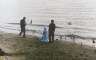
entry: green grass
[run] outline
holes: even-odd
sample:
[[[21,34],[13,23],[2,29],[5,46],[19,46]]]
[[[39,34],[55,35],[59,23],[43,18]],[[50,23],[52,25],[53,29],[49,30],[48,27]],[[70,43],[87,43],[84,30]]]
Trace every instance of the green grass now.
[[[94,57],[96,60],[96,56],[93,50],[91,49],[83,48],[79,45],[66,42],[56,41],[54,43],[50,43],[46,44],[42,43],[37,39],[39,38],[34,37],[32,38],[24,38],[26,39],[22,38],[15,38],[18,44],[18,47],[16,51],[18,53],[22,52],[27,53],[23,56],[25,56],[26,60],[91,60],[89,59],[93,60],[92,59],[94,60]]]
[[[79,46],[81,45],[71,43],[58,40],[53,43],[49,43],[47,45],[47,43],[45,44],[40,42],[37,37],[33,37],[29,36],[31,37],[28,36],[27,38],[15,37],[11,37],[9,38],[8,36],[8,39],[5,35],[6,39],[5,40],[6,43],[1,43],[6,46],[6,44],[7,42],[9,46],[7,48],[15,52],[13,53],[16,53],[15,56],[11,56],[14,57],[14,60],[95,60],[96,58],[96,51],[95,49],[91,49],[90,47],[90,49],[83,47]],[[21,54],[24,53],[23,55]],[[3,39],[2,41],[4,41]],[[19,54],[21,55],[18,55]]]

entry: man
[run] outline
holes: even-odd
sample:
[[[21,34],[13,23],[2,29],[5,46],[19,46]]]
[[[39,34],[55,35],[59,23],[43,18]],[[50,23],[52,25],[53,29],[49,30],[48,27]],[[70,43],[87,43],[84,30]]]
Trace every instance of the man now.
[[[26,17],[22,17],[24,18],[20,21],[20,24],[21,30],[19,35],[21,36],[23,33],[23,37],[26,37],[25,31],[26,32],[25,30],[26,22],[25,23]]]
[[[30,24],[32,24],[32,20],[31,19]]]
[[[49,43],[52,42],[54,42],[54,34],[56,26],[55,27],[54,20],[51,20],[51,23],[49,25]]]

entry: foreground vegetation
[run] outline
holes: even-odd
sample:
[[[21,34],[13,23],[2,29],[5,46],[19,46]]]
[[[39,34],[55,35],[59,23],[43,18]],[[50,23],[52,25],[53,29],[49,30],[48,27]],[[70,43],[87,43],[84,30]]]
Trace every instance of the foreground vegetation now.
[[[23,49],[17,51],[20,52],[22,51],[28,54],[25,54],[26,60],[95,60],[96,59],[96,55],[95,50],[86,48],[85,47],[81,47],[80,45],[75,44],[62,41],[56,41],[53,43],[47,43],[49,44],[45,43],[41,43],[37,38],[36,40],[36,37],[30,39],[29,38],[27,39],[21,39],[20,41],[17,37],[18,43],[22,44],[20,43],[22,42]]]
[[[7,38],[5,40],[7,39],[7,42],[5,43],[8,43],[8,41],[10,46],[6,48],[11,48],[9,49],[15,51],[13,52],[18,54],[16,55],[16,54],[12,57],[17,56],[21,56],[18,58],[22,58],[20,57],[23,56],[23,57],[22,59],[16,59],[16,58],[13,60],[95,60],[96,58],[96,51],[95,49],[91,49],[90,47],[90,49],[85,47],[82,47],[79,45],[67,42],[58,40],[53,43],[41,43],[38,39],[37,37],[33,37],[29,38],[31,37],[24,38],[19,37],[15,37],[11,38]],[[18,55],[20,53],[24,53],[23,55]],[[16,42],[13,44],[11,43]],[[10,40],[11,42],[9,42]]]

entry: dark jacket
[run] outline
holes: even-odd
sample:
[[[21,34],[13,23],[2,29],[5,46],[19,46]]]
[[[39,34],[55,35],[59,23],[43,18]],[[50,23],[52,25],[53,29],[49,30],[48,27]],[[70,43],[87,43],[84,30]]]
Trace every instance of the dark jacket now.
[[[27,26],[26,25],[26,23],[24,19],[23,18],[20,22],[20,26],[23,27]]]
[[[54,23],[50,23],[49,26],[49,32],[55,32],[55,27],[56,27]]]

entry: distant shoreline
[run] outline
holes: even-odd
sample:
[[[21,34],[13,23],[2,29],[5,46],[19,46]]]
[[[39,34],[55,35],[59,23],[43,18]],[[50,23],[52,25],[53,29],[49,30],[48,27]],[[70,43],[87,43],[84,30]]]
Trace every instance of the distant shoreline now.
[[[64,38],[60,41],[65,41],[71,43],[75,43],[82,46],[83,47],[84,46],[88,46],[95,49],[96,47],[96,43],[93,44],[91,40],[84,40],[76,39],[75,42],[71,39],[69,38],[66,39],[68,40],[64,40]],[[17,34],[19,33],[9,33],[2,31],[0,31],[0,35],[5,35],[5,37],[9,36],[11,39],[11,36],[17,37],[21,37]],[[27,35],[29,34],[25,35],[28,36],[26,38],[30,36],[31,37],[36,35]],[[38,36],[37,35],[37,37],[38,37]]]

